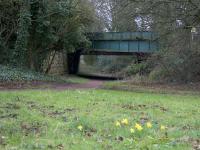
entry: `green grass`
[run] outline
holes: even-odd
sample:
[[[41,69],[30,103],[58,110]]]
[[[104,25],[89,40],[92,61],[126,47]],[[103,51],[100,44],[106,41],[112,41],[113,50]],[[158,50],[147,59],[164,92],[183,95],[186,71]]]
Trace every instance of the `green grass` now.
[[[118,80],[120,81],[114,81],[104,82],[103,87],[105,89],[117,90],[124,91],[142,92],[145,93],[161,93],[165,94],[169,93],[174,94],[188,94],[193,95],[191,94],[200,95],[200,84],[198,83],[187,84],[169,83],[162,83],[144,82],[129,80],[122,80],[124,81]]]
[[[118,91],[94,90],[68,90],[66,91],[24,91],[0,92],[0,149],[32,150],[47,149],[86,150],[102,149],[125,150],[130,149],[181,150],[193,149],[193,147],[198,146],[198,139],[200,139],[200,95],[194,95],[163,94],[149,93],[142,93]],[[130,129],[137,122],[141,124],[144,123],[142,132],[130,133]],[[124,118],[128,118],[129,122],[127,126],[116,127],[115,122]],[[144,124],[148,121],[152,122],[153,126],[151,129],[147,129]],[[160,125],[164,125],[168,128],[164,131],[160,130]],[[78,125],[83,125],[83,132],[77,129]]]

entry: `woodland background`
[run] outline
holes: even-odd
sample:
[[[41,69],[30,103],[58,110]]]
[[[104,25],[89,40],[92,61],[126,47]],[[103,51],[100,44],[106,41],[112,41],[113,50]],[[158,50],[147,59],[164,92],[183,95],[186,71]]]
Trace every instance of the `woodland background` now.
[[[173,82],[195,82],[200,80],[200,17],[200,0],[122,0],[0,0],[0,62],[1,66],[10,66],[16,68],[29,69],[36,72],[43,72],[42,68],[43,62],[47,55],[53,51],[63,51],[66,53],[72,52],[81,47],[87,47],[92,43],[86,38],[85,33],[92,32],[118,32],[151,31],[159,33],[160,51],[151,56],[147,61],[138,64],[131,58],[124,58],[119,56],[112,60],[111,64],[107,58],[103,58],[97,63],[102,63],[98,69],[104,69],[107,73],[111,72],[116,65],[118,66],[118,72],[126,76],[133,76],[137,74],[145,76],[151,80]],[[127,61],[128,65],[117,65],[120,61],[124,62]],[[86,60],[94,62],[95,57],[91,57]],[[101,67],[106,65],[106,69]]]

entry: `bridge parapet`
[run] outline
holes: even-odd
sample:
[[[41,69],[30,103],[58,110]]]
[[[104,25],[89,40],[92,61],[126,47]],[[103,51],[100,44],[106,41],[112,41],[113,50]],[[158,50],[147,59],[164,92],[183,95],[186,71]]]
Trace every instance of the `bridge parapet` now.
[[[152,32],[105,32],[103,33],[89,33],[88,36],[90,39],[95,40],[149,40],[154,41],[158,39],[158,35],[156,33]]]

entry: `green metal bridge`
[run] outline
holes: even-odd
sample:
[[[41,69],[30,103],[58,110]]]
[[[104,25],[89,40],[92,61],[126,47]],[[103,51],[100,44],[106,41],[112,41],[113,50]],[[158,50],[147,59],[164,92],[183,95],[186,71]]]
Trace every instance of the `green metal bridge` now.
[[[70,73],[77,73],[80,59],[80,55],[135,55],[139,58],[146,56],[148,56],[153,53],[159,50],[159,48],[158,37],[156,33],[152,32],[107,32],[103,33],[88,33],[87,36],[90,40],[92,44],[90,48],[86,49],[77,50],[75,53],[71,54],[68,55],[68,65]]]
[[[129,54],[148,53],[152,53],[156,51],[158,51],[159,47],[158,42],[158,37],[155,33],[151,32],[107,32],[105,33],[90,33],[87,35],[90,40],[91,40],[92,44],[92,45],[89,50],[85,50],[89,52],[90,53],[106,54]],[[86,53],[87,55],[87,52],[85,52],[82,54]]]

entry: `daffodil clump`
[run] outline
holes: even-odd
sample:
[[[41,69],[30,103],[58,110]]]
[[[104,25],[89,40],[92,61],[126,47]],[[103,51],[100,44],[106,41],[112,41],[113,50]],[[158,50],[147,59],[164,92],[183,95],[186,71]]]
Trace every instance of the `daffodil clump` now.
[[[115,126],[117,127],[121,127],[121,123],[118,121],[116,121]]]
[[[166,131],[166,126],[162,125],[160,126],[160,130],[164,131],[165,129]]]
[[[130,125],[131,127],[130,126],[129,130],[131,134],[135,134],[144,133],[144,132],[149,130],[150,132],[152,128],[153,129],[154,129],[157,127],[153,125],[152,122],[149,121],[144,124],[136,123],[135,124],[131,126],[131,124],[127,118],[123,118],[120,122],[119,120],[115,122],[115,126],[118,128],[122,128],[120,127],[127,128],[125,127]],[[160,125],[159,129],[160,131],[164,131],[168,128],[166,126],[162,125]]]
[[[128,126],[130,135],[136,137],[137,140],[138,137],[137,136],[141,137],[142,135],[152,133],[150,132],[146,132],[148,131],[152,131],[154,128],[154,130],[157,129],[161,131],[166,131],[167,127],[164,125],[160,125],[159,127],[155,126],[154,125],[153,123],[149,121],[145,123],[141,124],[142,123],[137,122],[133,124],[126,118],[123,118],[123,119],[115,121],[115,126],[116,128],[126,130]],[[81,132],[85,130],[85,129],[82,125],[78,125],[77,128]],[[148,137],[151,137],[149,134]]]
[[[125,119],[122,119],[121,124],[126,125],[130,124],[129,123],[128,119],[127,118],[123,118]]]
[[[152,128],[152,126],[151,122],[147,122],[146,124],[147,128]]]
[[[135,129],[139,130],[137,131],[142,131],[143,129],[143,128],[140,124],[136,123],[135,125]]]
[[[83,130],[83,126],[81,125],[80,125],[76,128],[81,131]]]

